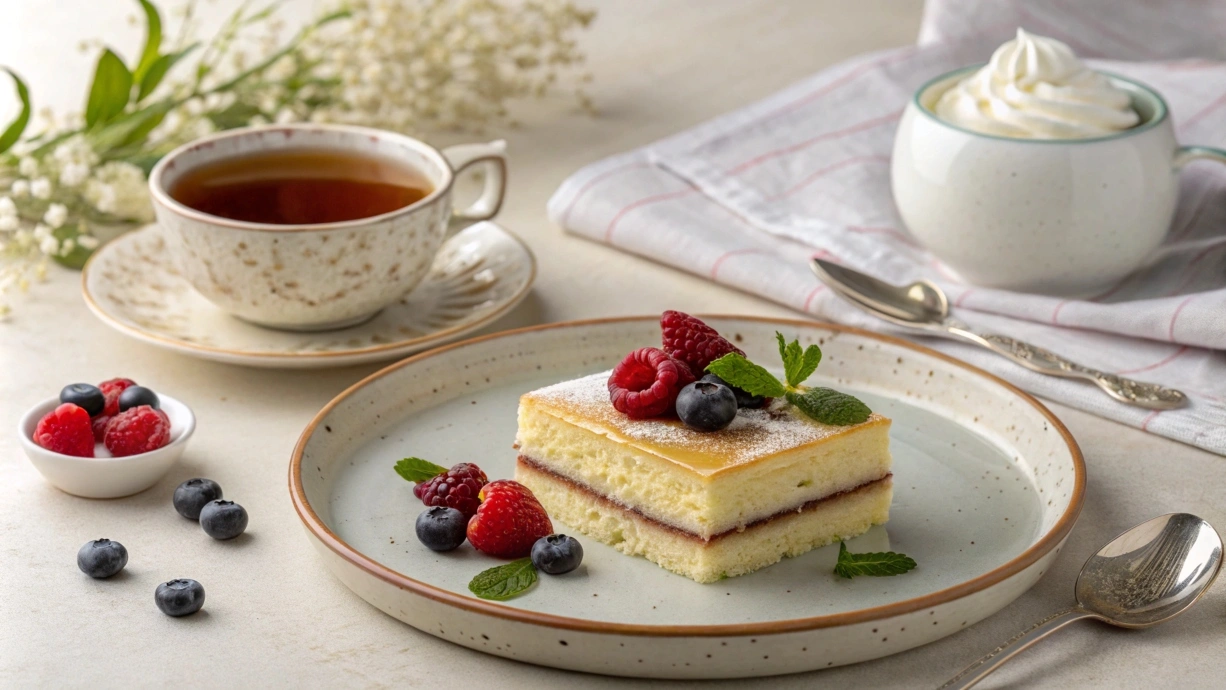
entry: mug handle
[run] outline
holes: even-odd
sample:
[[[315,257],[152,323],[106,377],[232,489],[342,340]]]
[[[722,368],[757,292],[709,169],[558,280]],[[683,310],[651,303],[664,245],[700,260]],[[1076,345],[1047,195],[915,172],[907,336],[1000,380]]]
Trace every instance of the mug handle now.
[[[1189,146],[1179,146],[1176,150],[1174,161],[1174,166],[1176,170],[1180,169],[1190,162],[1197,160],[1213,160],[1220,163],[1226,163],[1226,150],[1211,147],[1191,145]]]
[[[492,219],[499,211],[505,195],[507,172],[505,151],[506,143],[503,139],[487,143],[462,144],[446,148],[442,152],[453,170],[453,174],[457,176],[470,167],[479,164],[484,166],[486,175],[482,192],[478,199],[466,208],[453,210],[451,227],[453,231],[459,227],[473,222]]]

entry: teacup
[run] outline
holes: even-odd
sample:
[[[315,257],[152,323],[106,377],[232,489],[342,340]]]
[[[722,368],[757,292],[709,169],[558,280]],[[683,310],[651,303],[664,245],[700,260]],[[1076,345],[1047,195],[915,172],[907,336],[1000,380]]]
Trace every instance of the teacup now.
[[[1059,294],[1083,293],[1117,280],[1142,265],[1166,236],[1176,208],[1179,169],[1191,160],[1204,158],[1226,163],[1226,151],[1204,147],[1178,145],[1166,103],[1154,89],[1123,77],[1107,75],[1115,86],[1129,93],[1141,123],[1129,129],[1097,138],[1049,140],[1008,138],[973,132],[939,119],[933,110],[936,102],[949,87],[980,67],[973,66],[940,76],[921,87],[904,111],[895,140],[891,170],[893,194],[900,215],[912,234],[968,282],[986,287]]]
[[[417,139],[386,131],[344,125],[294,124],[229,130],[194,141],[170,152],[154,168],[148,178],[155,211],[169,250],[183,276],[208,300],[237,317],[264,326],[295,330],[321,330],[346,327],[368,319],[415,287],[425,277],[445,237],[458,226],[453,222],[491,219],[498,211],[505,193],[506,165],[503,142],[459,145],[440,151]],[[238,157],[274,151],[306,149],[379,157],[410,167],[426,179],[433,191],[419,201],[380,215],[334,223],[287,225],[239,221],[203,213],[176,201],[169,192],[183,175],[199,167]],[[487,168],[482,195],[466,209],[452,211],[452,186],[457,173],[480,163]]]

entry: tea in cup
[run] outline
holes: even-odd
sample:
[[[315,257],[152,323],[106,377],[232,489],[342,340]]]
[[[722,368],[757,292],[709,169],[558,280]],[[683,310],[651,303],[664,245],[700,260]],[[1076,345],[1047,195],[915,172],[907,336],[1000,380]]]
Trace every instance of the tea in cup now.
[[[506,166],[503,142],[463,145],[440,151],[419,140],[404,135],[362,127],[315,124],[295,124],[231,130],[197,140],[172,151],[155,166],[149,180],[155,211],[169,251],[183,276],[208,300],[239,318],[264,326],[296,330],[338,329],[365,321],[416,286],[426,275],[446,236],[456,227],[452,220],[475,221],[494,217],[505,193]],[[468,208],[453,212],[451,194],[456,174],[476,164],[488,169],[480,197]]]

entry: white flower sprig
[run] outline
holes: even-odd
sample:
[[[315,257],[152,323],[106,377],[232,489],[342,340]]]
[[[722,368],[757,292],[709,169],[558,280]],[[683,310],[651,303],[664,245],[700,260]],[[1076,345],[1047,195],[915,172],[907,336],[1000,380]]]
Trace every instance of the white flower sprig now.
[[[595,17],[566,0],[343,0],[286,40],[279,39],[285,27],[276,16],[278,0],[258,9],[244,3],[208,42],[195,42],[196,3],[190,0],[179,7],[180,28],[177,39],[165,41],[161,14],[151,0],[136,0],[144,17],[147,37],[141,52],[128,64],[109,48],[101,51],[84,113],[53,119],[36,135],[25,135],[32,113],[28,88],[13,71],[0,67],[12,77],[21,106],[19,116],[0,132],[0,317],[9,311],[3,295],[45,278],[50,261],[78,269],[102,240],[153,220],[145,178],[155,162],[175,146],[218,130],[270,122],[315,121],[354,123],[412,133],[443,129],[479,129],[510,122],[510,102],[542,95],[569,74],[579,86],[591,77],[575,73],[584,60],[572,36]],[[575,90],[579,104],[590,111],[591,103],[580,87]]]

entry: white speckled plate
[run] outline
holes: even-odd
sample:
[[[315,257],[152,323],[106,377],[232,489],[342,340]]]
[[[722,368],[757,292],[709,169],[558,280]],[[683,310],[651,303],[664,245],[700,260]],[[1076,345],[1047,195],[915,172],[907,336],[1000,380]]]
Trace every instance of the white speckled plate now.
[[[397,459],[414,454],[444,465],[474,460],[494,479],[513,476],[517,399],[522,392],[557,381],[609,368],[633,348],[660,343],[659,323],[652,317],[559,324],[487,336],[419,354],[376,373],[338,396],[306,427],[289,466],[292,500],[325,564],[350,588],[382,611],[431,634],[487,653],[556,667],[616,675],[683,678],[744,677],[790,673],[868,660],[912,648],[958,631],[995,612],[1029,588],[1049,568],[1079,514],[1086,485],[1080,451],[1063,425],[1040,403],[1005,382],[962,362],[901,340],[820,323],[711,316],[710,323],[762,363],[778,359],[774,331],[823,345],[824,359],[814,379],[854,392],[891,419],[895,493],[890,522],[849,543],[853,552],[891,548],[915,557],[920,567],[902,577],[841,579],[831,574],[838,547],[822,548],[748,575],[702,585],[584,538],[585,564],[571,575],[543,578],[533,590],[502,604],[475,599],[465,589],[470,577],[498,562],[466,547],[443,555],[429,551],[414,538],[414,518],[423,508],[391,468]]]
[[[312,368],[340,366],[391,359],[447,342],[494,322],[526,297],[536,276],[535,257],[519,238],[494,223],[482,222],[467,228],[445,241],[426,278],[414,290],[369,321],[350,328],[325,332],[303,333],[267,329],[236,319],[202,297],[180,276],[166,252],[159,228],[154,225],[122,236],[100,248],[85,266],[82,283],[85,300],[93,312],[104,322],[123,333],[152,344],[189,355],[240,365],[275,368]]]

